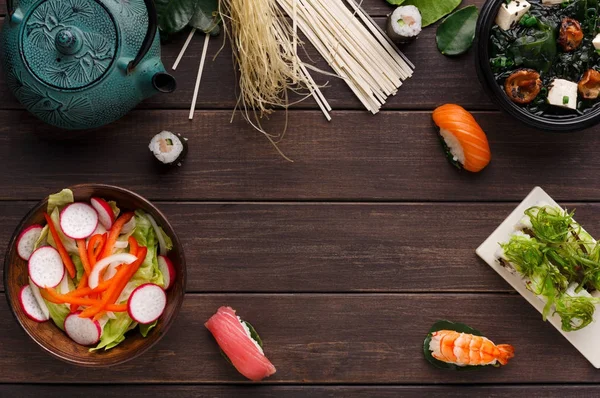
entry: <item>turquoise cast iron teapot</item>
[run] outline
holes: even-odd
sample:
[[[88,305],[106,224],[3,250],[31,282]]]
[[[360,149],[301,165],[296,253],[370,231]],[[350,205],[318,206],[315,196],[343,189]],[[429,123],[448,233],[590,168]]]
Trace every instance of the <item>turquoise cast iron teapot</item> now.
[[[160,59],[160,45],[157,33],[157,16],[154,0],[7,0],[8,14],[2,32],[1,40],[3,63],[7,83],[18,100],[31,112],[44,121],[55,126],[68,129],[81,129],[97,127],[117,120],[143,100],[159,92],[172,92],[176,86],[174,78],[166,73]]]

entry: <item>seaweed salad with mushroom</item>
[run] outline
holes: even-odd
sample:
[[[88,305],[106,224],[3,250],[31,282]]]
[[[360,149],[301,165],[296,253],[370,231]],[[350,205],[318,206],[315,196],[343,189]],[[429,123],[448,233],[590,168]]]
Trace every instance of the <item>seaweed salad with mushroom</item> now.
[[[494,77],[510,100],[532,114],[536,115],[564,117],[581,115],[597,106],[600,101],[600,34],[598,13],[600,0],[572,0],[568,1],[554,0],[506,0],[500,7],[489,37],[490,64]]]

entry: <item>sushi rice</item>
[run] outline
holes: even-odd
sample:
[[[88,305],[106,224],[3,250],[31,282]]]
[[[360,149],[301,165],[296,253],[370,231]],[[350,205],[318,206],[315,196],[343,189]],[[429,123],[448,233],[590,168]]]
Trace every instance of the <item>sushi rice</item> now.
[[[249,328],[245,322],[238,316],[237,315],[238,320],[244,329],[247,335],[251,340],[259,351],[264,355],[264,353],[263,349],[260,345],[252,336]]]
[[[459,162],[461,165],[465,163],[465,156],[463,148],[459,141],[457,137],[445,129],[440,129],[440,134],[444,140],[450,152],[453,157],[453,162]]]
[[[418,8],[412,5],[398,7],[391,15],[388,20],[388,34],[392,40],[400,42],[406,42],[415,38],[420,34],[422,27],[422,17]]]
[[[162,132],[154,136],[149,144],[149,148],[157,160],[163,164],[168,165],[175,165],[180,166],[187,152],[187,139],[173,133],[168,131],[162,131]]]

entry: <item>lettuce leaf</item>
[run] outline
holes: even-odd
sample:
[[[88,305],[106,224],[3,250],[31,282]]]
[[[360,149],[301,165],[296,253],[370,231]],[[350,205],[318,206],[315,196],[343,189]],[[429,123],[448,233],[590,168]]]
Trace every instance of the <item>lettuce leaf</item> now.
[[[76,269],[76,273],[74,282],[76,286],[82,278],[84,272],[84,268],[81,259],[78,255],[72,255],[70,256]]]
[[[50,316],[51,318],[58,328],[64,331],[64,324],[65,318],[70,314],[70,309],[67,305],[63,304],[58,304],[52,303],[46,300],[44,300],[49,310]]]
[[[108,201],[108,203],[112,210],[114,214],[116,220],[116,217],[117,219],[120,213],[120,210],[116,202],[114,201]]]
[[[142,283],[154,283],[161,286],[164,286],[164,278],[158,266],[157,254],[158,252],[158,240],[155,232],[150,222],[146,217],[144,212],[140,210],[135,211],[136,225],[133,235],[139,245],[147,247],[147,254],[144,261],[132,279],[132,282],[139,282],[138,285]],[[172,245],[170,238],[168,241]]]
[[[129,316],[127,312],[123,312],[121,313],[115,313],[116,319],[112,319],[107,322],[103,329],[99,344],[95,347],[88,351],[93,352],[104,348],[106,350],[111,349],[125,340],[125,335],[133,321]]]
[[[150,252],[150,247],[155,247],[158,242],[150,221],[145,216],[146,213],[138,209],[135,213],[136,226],[133,235],[137,241],[139,245],[148,247]]]
[[[157,324],[158,321],[157,320],[153,322],[154,323],[143,325],[143,324],[139,326],[140,332],[143,337],[147,337],[148,334],[150,330],[154,328]]]
[[[60,208],[66,205],[74,202],[74,197],[72,191],[68,189],[64,189],[56,194],[49,195],[48,200],[47,212],[49,214],[53,213],[55,209]]]

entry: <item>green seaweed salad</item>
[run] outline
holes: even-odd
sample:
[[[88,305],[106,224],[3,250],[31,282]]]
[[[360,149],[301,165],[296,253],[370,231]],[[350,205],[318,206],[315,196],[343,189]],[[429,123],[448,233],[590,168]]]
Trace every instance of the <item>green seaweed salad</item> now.
[[[593,297],[589,292],[600,291],[600,246],[573,218],[574,212],[568,212],[558,207],[546,206],[536,206],[525,211],[525,216],[520,225],[522,229],[511,236],[509,242],[501,244],[502,253],[498,261],[509,270],[515,270],[525,279],[527,288],[535,294],[544,298],[546,304],[543,311],[544,321],[548,315],[559,314],[563,331],[575,331],[583,328],[592,322],[596,304],[600,303],[600,299]]]
[[[592,42],[599,30],[598,22],[599,0],[570,0],[557,5],[544,5],[538,0],[529,0],[531,7],[528,12],[508,30],[503,30],[497,25],[492,26],[489,42],[491,69],[498,84],[503,87],[507,78],[514,72],[522,68],[529,68],[539,72],[542,88],[532,101],[521,106],[529,112],[536,115],[578,116],[597,106],[598,100],[585,99],[579,96],[575,110],[564,109],[560,107],[554,107],[548,103],[548,91],[553,80],[559,78],[578,83],[589,69],[600,70],[600,57]],[[575,50],[565,51],[558,43],[563,18],[571,18],[579,22],[584,35],[582,42]]]

